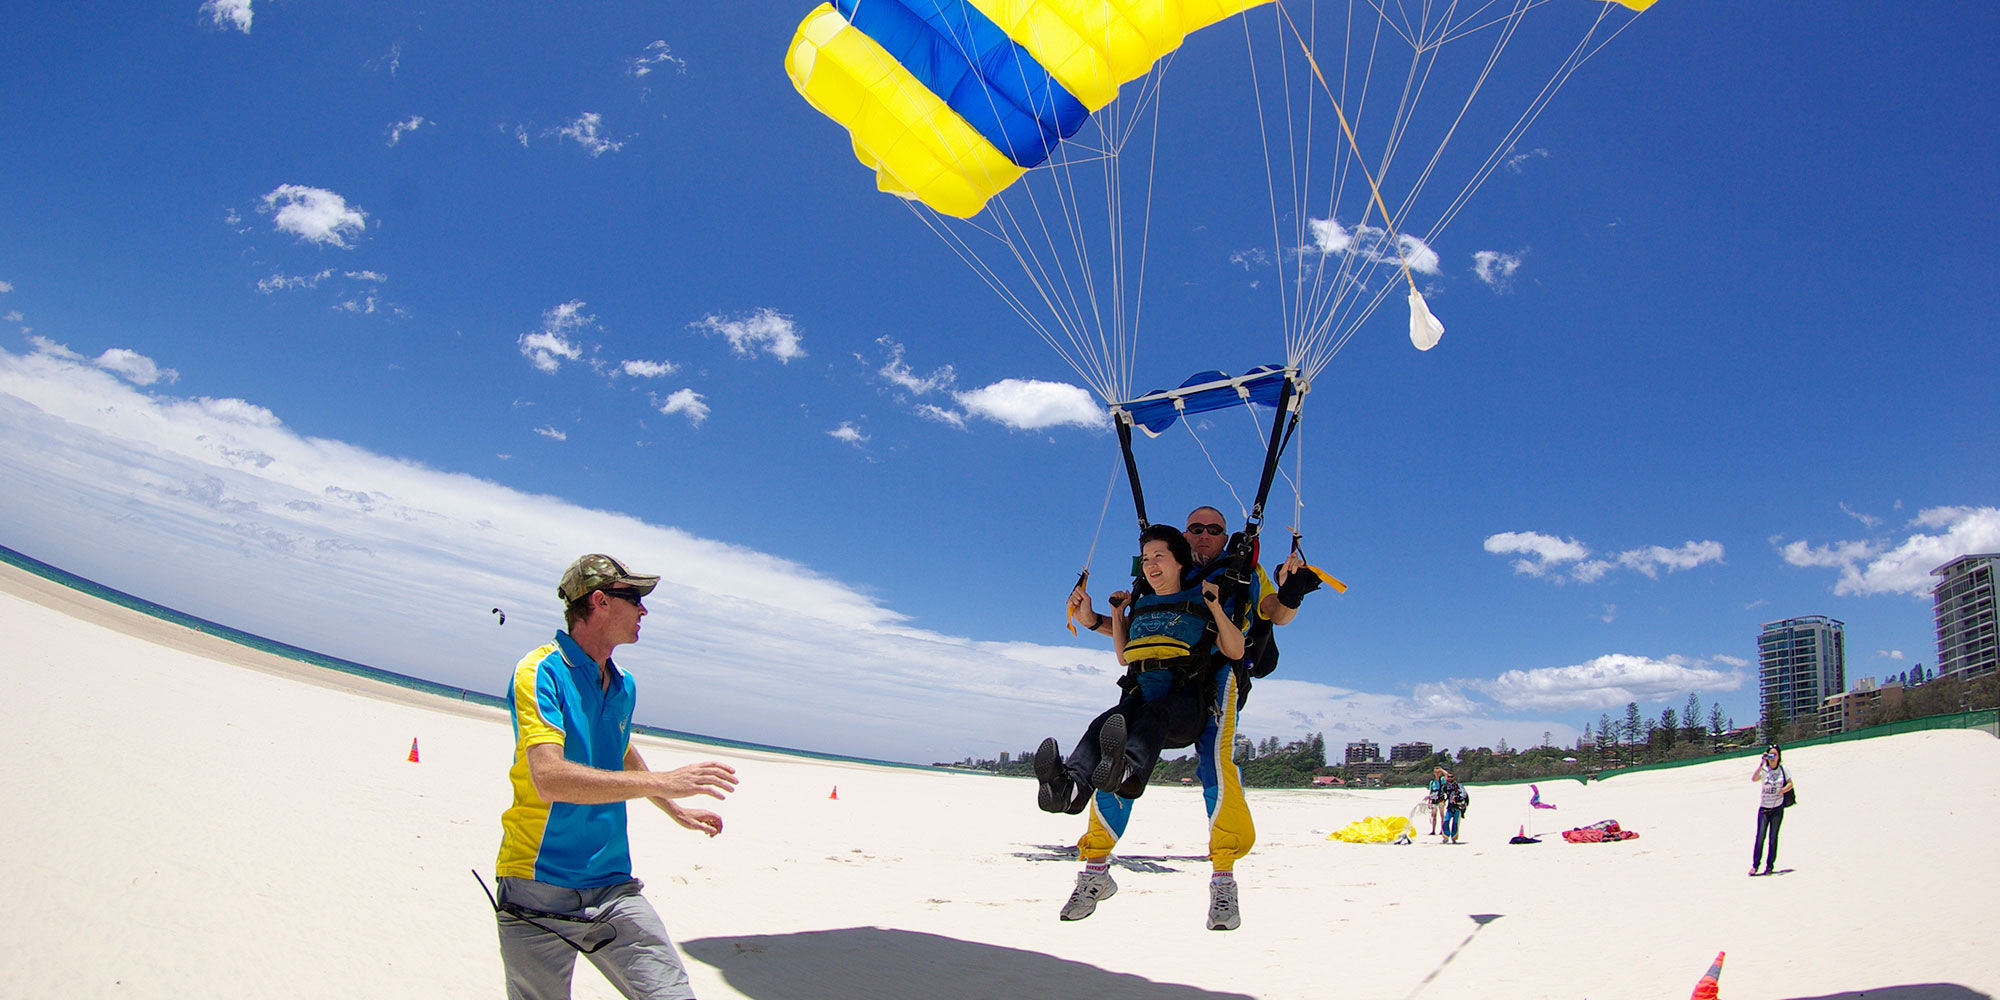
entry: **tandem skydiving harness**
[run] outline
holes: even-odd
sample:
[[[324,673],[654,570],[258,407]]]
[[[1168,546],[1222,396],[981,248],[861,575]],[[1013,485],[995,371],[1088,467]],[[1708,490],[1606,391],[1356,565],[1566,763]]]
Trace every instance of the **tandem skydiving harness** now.
[[[557,913],[533,909],[510,902],[501,903],[475,868],[472,872],[486,894],[495,913],[514,917],[555,936],[580,954],[590,955],[613,943],[617,936],[616,927],[609,922],[581,915]],[[570,933],[578,935],[577,940],[542,921],[551,921],[570,926]]]

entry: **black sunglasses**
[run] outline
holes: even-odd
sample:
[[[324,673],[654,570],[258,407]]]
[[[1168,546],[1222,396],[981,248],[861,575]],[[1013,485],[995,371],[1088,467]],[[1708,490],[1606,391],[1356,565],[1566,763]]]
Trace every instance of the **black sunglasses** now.
[[[636,607],[644,608],[642,601],[645,595],[638,591],[627,589],[615,589],[607,588],[601,591],[608,596],[629,602]]]
[[[1205,533],[1214,536],[1219,536],[1225,534],[1225,529],[1221,524],[1207,523],[1189,524],[1183,531],[1188,534],[1201,534]]]

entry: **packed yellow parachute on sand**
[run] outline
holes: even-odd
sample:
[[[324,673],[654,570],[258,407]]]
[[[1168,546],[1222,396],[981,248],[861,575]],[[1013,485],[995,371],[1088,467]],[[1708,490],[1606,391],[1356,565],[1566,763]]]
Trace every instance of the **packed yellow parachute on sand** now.
[[[1329,834],[1328,839],[1354,843],[1390,843],[1409,832],[1413,822],[1407,816],[1376,816],[1355,821],[1344,828]]]

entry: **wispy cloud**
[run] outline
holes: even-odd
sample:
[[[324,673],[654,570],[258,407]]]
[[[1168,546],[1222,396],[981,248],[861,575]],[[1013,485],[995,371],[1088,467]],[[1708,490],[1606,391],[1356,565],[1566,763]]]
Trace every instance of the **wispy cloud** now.
[[[656,40],[647,45],[642,55],[632,58],[628,64],[628,72],[631,76],[643,78],[649,75],[658,67],[663,65],[670,66],[679,74],[686,74],[687,66],[685,60],[672,55],[668,43],[663,40]]]
[[[250,33],[253,17],[252,0],[205,0],[198,12],[208,16],[215,27],[224,28],[233,28],[245,34]]]
[[[109,348],[93,359],[83,357],[66,346],[40,336],[29,336],[29,341],[35,347],[38,354],[63,361],[88,364],[121,377],[136,385],[149,386],[159,382],[172,383],[178,381],[179,375],[174,369],[160,367],[150,358],[125,348]]]
[[[677,365],[666,361],[642,360],[624,360],[616,370],[623,375],[646,378],[656,378],[673,374],[679,370]]]
[[[287,184],[279,186],[263,197],[258,212],[272,214],[276,231],[290,233],[302,241],[345,248],[351,247],[347,239],[363,234],[366,227],[366,213],[358,208],[350,207],[340,195],[326,189]]]
[[[914,395],[922,396],[935,391],[952,389],[956,382],[955,369],[950,365],[943,365],[922,376],[918,376],[905,360],[905,346],[887,336],[877,338],[876,343],[884,347],[888,354],[887,361],[877,370],[877,375],[886,381]]]
[[[1627,550],[1605,557],[1595,557],[1591,549],[1578,540],[1533,532],[1501,532],[1488,537],[1483,543],[1485,551],[1496,554],[1520,556],[1511,564],[1516,573],[1555,581],[1596,582],[1617,568],[1629,569],[1654,579],[1663,571],[1672,572],[1724,561],[1724,548],[1720,543],[1710,540],[1685,542],[1675,547],[1649,545]]]
[[[859,447],[868,441],[870,437],[849,421],[843,421],[839,426],[827,432],[828,435],[842,442]]]
[[[1745,681],[1740,670],[1719,670],[1702,662],[1675,655],[1659,659],[1627,654],[1605,654],[1580,664],[1524,670],[1509,670],[1495,679],[1468,683],[1495,701],[1504,710],[1572,711],[1611,708],[1631,702],[1661,701],[1691,692],[1737,690]]]
[[[398,145],[405,135],[412,133],[427,124],[426,119],[421,116],[412,116],[404,121],[390,124],[387,139],[387,145],[392,148]]]
[[[1532,159],[1546,159],[1551,155],[1547,149],[1538,147],[1526,152],[1513,155],[1507,158],[1504,162],[1505,168],[1514,173],[1519,174],[1523,172],[1523,164]]]
[[[567,440],[567,433],[550,426],[543,425],[533,429],[534,433],[547,438],[560,442]]]
[[[1961,555],[2000,552],[2000,507],[1939,506],[1922,510],[1904,526],[1912,532],[1900,540],[1885,538],[1837,541],[1818,546],[1802,539],[1780,545],[1779,552],[1788,564],[1799,567],[1836,569],[1840,572],[1832,592],[1840,596],[1868,596],[1893,593],[1927,598],[1936,582],[1930,572]]]
[[[690,388],[682,388],[668,395],[658,406],[658,411],[665,415],[681,414],[687,418],[692,425],[698,427],[706,420],[710,413],[710,407],[705,401],[705,397]]]
[[[1481,282],[1498,291],[1503,291],[1510,286],[1513,277],[1521,265],[1523,256],[1495,251],[1479,251],[1474,254],[1474,273]]]
[[[1043,430],[1064,426],[1100,429],[1109,427],[1109,417],[1087,390],[1065,383],[1018,379],[1006,379],[981,388],[957,394],[953,397],[968,414],[1021,430]]]
[[[1313,242],[1307,249],[1325,255],[1346,254],[1368,264],[1400,266],[1404,262],[1414,272],[1430,275],[1440,274],[1440,259],[1437,253],[1420,238],[1409,234],[1397,234],[1392,241],[1387,230],[1360,223],[1349,229],[1334,219],[1308,219],[1308,229]]]
[[[792,318],[769,308],[762,308],[745,317],[730,320],[713,314],[692,325],[702,331],[723,336],[738,357],[751,358],[761,351],[785,363],[806,354],[798,328]]]
[[[563,361],[577,361],[581,356],[581,347],[570,337],[593,322],[596,317],[583,313],[585,303],[581,300],[571,300],[543,313],[541,328],[521,335],[517,343],[523,356],[528,358],[537,370],[549,374],[557,374]]]
[[[553,134],[573,140],[594,158],[622,149],[623,141],[613,139],[603,133],[601,113],[586,111],[570,122],[553,130]]]

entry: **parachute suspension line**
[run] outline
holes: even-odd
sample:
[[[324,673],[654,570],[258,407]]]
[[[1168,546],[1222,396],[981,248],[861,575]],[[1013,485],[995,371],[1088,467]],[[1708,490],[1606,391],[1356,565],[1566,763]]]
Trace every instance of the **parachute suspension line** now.
[[[1109,388],[1061,344],[1036,313],[1029,309],[1017,293],[995,273],[985,259],[967,245],[963,237],[949,226],[938,221],[933,210],[919,207],[918,203],[906,200],[903,204],[949,247],[1082,379],[1100,393]],[[1018,266],[1032,277],[1033,270],[1017,245],[1003,234],[973,226],[1008,247]],[[1059,308],[1049,298],[1045,285],[1031,281],[1053,319],[1060,322],[1064,319]]]
[[[1100,517],[1087,554],[1080,570],[1086,575],[1094,559],[1095,550],[1100,540],[1105,520],[1108,515],[1109,502],[1114,491],[1120,469],[1120,461],[1114,461],[1108,478],[1106,492],[1100,512]]]
[[[1229,491],[1237,506],[1240,516],[1247,520],[1250,515],[1249,509],[1244,506],[1243,502],[1234,485],[1220,470],[1201,437],[1195,430],[1191,419],[1184,417],[1177,422],[1185,427],[1189,435],[1196,443],[1217,477]]]
[[[1411,201],[1405,203],[1405,214],[1414,202],[1414,193],[1425,185],[1441,160],[1445,150],[1496,67],[1503,52],[1518,30],[1527,11],[1533,4],[1525,0],[1520,0],[1509,14],[1495,23],[1499,24],[1498,37],[1457,114],[1413,186]],[[1463,204],[1475,186],[1470,184],[1453,199],[1453,212]],[[1441,221],[1425,234],[1427,239],[1435,237],[1444,227],[1446,216],[1441,216]],[[1511,146],[1512,132],[1499,148]],[[1489,155],[1487,162],[1492,164],[1493,156]],[[1399,217],[1398,226],[1404,220]],[[1550,93],[1545,87],[1543,94]]]
[[[1368,183],[1374,206],[1382,214],[1386,240],[1396,251],[1400,269],[1414,300],[1420,296],[1408,263],[1395,229],[1396,216],[1388,210],[1375,177],[1362,160],[1358,142],[1346,115],[1311,51],[1310,47],[1284,7],[1279,4],[1278,13],[1297,40],[1314,75],[1333,107],[1358,166]],[[1361,224],[1365,225],[1366,217],[1364,213]]]
[[[1477,190],[1491,175],[1520,138],[1546,108],[1556,92],[1586,62],[1636,20],[1636,15],[1619,26],[1607,36],[1592,45],[1592,41],[1608,15],[1610,4],[1600,10],[1590,30],[1584,34],[1570,54],[1552,75],[1550,80],[1505,135],[1441,218],[1440,227],[1451,220]]]
[[[1278,475],[1285,480],[1294,497],[1294,507],[1293,532],[1297,534],[1297,525],[1300,518],[1298,513],[1303,505],[1301,485],[1303,468],[1302,447],[1301,441],[1301,451],[1293,454],[1298,473],[1296,479],[1293,473],[1286,472],[1281,463],[1276,467]],[[1262,423],[1250,408],[1244,407],[1243,412],[1250,423],[1260,445],[1268,449],[1269,443],[1267,434]],[[1302,396],[1297,404],[1295,412],[1302,409],[1303,401]],[[1296,435],[1294,430],[1287,430],[1288,438]],[[1281,444],[1280,455],[1282,456],[1285,447]],[[1294,423],[1293,428],[1299,427],[1300,423]]]
[[[1151,208],[1156,177],[1159,130],[1159,115],[1164,103],[1163,83],[1165,59],[1151,79],[1162,85],[1155,88],[1152,97],[1153,126],[1148,149],[1146,184],[1136,277],[1138,286],[1134,291],[1130,315],[1131,327],[1128,338],[1121,345],[1122,376],[1121,391],[1129,389],[1133,382],[1150,239]]]
[[[1285,336],[1288,367],[1297,364],[1296,349],[1293,340],[1295,309],[1290,303],[1290,293],[1282,276],[1285,272],[1284,245],[1280,227],[1276,183],[1272,173],[1270,138],[1263,101],[1262,84],[1258,71],[1255,48],[1248,18],[1244,16],[1243,22],[1246,51],[1249,60],[1251,80],[1260,133],[1270,205],[1274,265],[1281,276],[1278,282],[1280,320]],[[1296,169],[1294,175],[1294,195],[1296,199]],[[1298,267],[1303,268],[1303,253]],[[1281,61],[1284,50],[1280,48]]]

